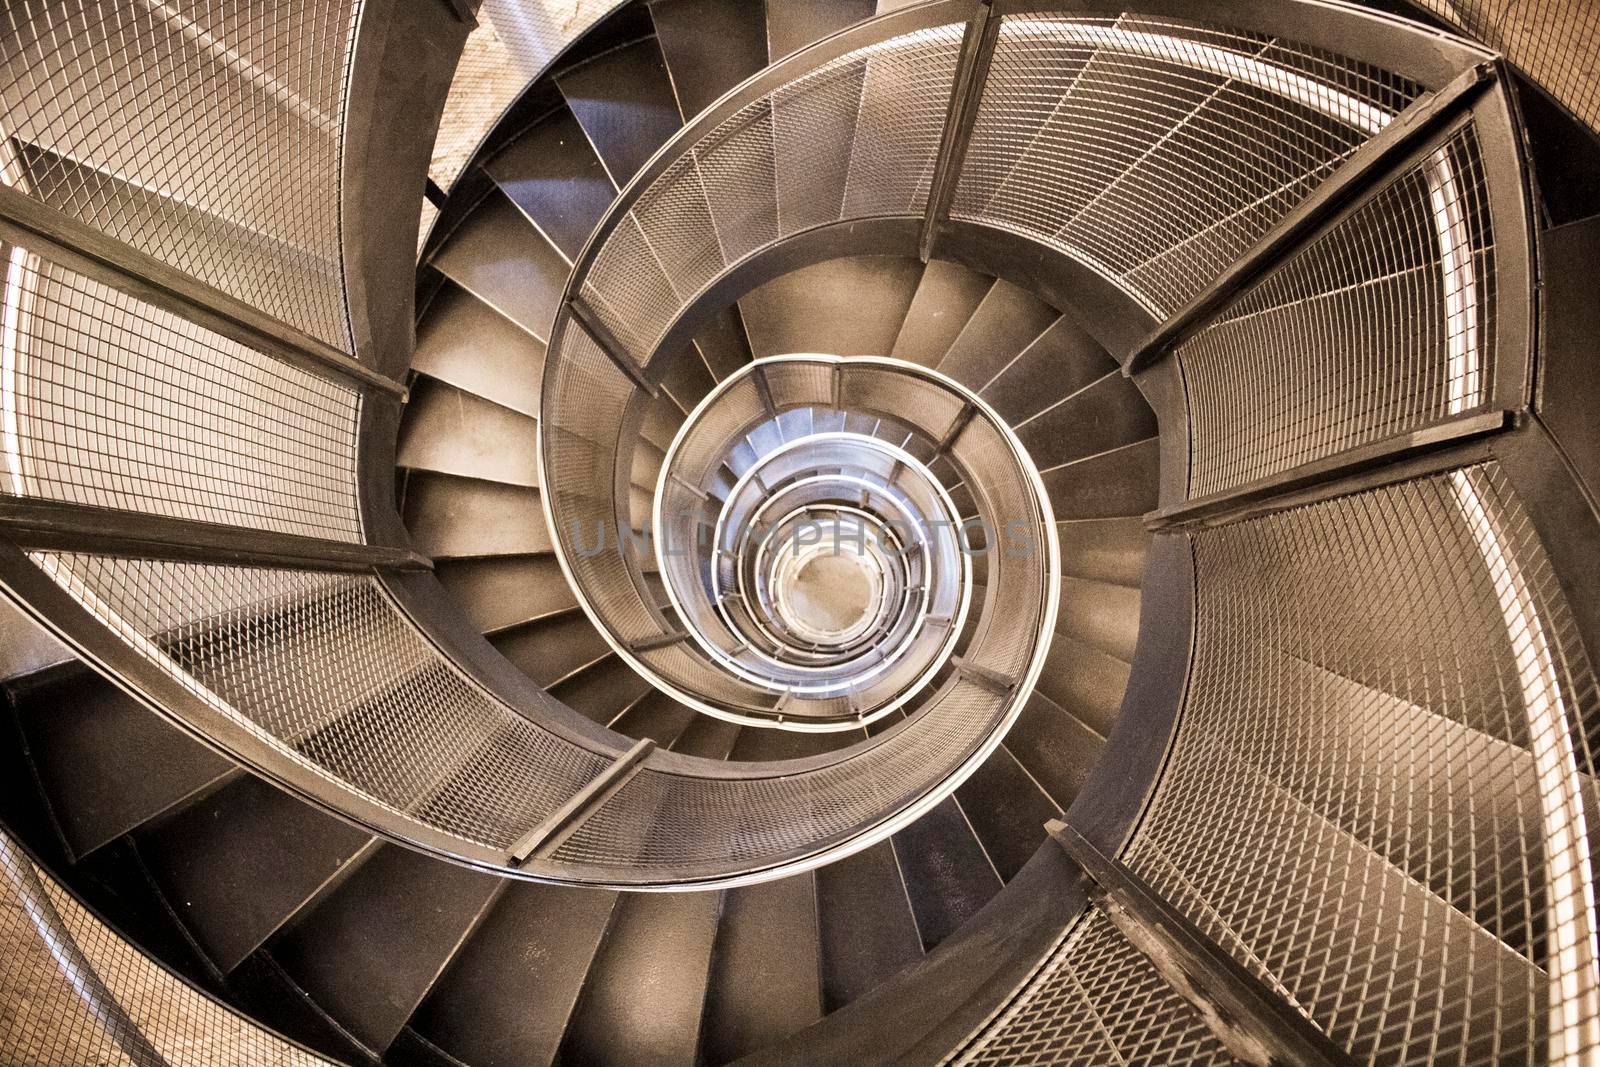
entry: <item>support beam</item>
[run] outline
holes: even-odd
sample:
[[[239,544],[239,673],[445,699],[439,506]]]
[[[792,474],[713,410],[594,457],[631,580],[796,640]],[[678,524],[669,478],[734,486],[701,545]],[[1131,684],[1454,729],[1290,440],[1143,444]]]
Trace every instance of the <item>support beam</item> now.
[[[510,865],[518,868],[530,859],[549,855],[595,811],[626,784],[642,767],[643,762],[656,747],[651,739],[641,739],[589,782],[542,823],[516,842],[509,851]]]
[[[1045,830],[1091,880],[1090,898],[1175,990],[1195,1008],[1207,1026],[1236,1059],[1259,1067],[1296,1063],[1308,1067],[1350,1067],[1356,1062],[1290,1003],[1270,989],[1210,939],[1125,865],[1110,857],[1066,823],[1052,819]]]
[[[266,314],[244,302],[39,201],[10,186],[0,185],[0,241],[18,245],[51,261],[176,315],[250,348],[343,385],[375,390],[405,399],[406,386],[363,365],[331,345]]]
[[[49,501],[0,497],[0,536],[23,548],[178,561],[348,572],[432,569],[431,560],[407,549],[353,543],[179,519],[134,512]]]
[[[1495,63],[1482,63],[1472,66],[1439,90],[1422,95],[1352,154],[1350,158],[1208,286],[1154,330],[1133,350],[1124,366],[1124,375],[1136,375],[1166,356],[1274,267],[1288,257],[1337,213],[1388,175],[1395,163],[1405,158],[1429,136],[1469,107],[1485,89],[1498,80],[1499,68]]]
[[[993,16],[993,0],[978,0],[972,17],[967,23],[954,77],[951,96],[931,183],[925,216],[919,242],[919,256],[925,263],[932,257],[940,226],[947,220],[966,154],[998,36],[1001,19]]]
[[[609,328],[580,297],[574,297],[567,306],[573,318],[588,337],[610,359],[612,363],[640,388],[644,390],[654,399],[660,395],[659,388],[646,378],[642,369],[629,358],[626,348]]]
[[[1008,697],[1016,690],[1017,680],[1009,677],[984,666],[976,664],[960,656],[955,656],[950,660],[961,676],[1003,697]]]

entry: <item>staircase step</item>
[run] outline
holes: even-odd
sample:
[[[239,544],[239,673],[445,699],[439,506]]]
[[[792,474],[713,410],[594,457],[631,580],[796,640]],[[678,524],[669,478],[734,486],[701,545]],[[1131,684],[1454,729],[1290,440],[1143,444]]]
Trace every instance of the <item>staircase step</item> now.
[[[266,941],[300,907],[337,877],[368,846],[370,835],[295,798],[254,775],[246,775],[138,833],[139,849],[168,902],[219,970],[227,974]]]
[[[562,107],[523,134],[483,166],[502,192],[534,223],[569,262],[576,260],[594,229],[616,198],[617,189],[572,111]]]
[[[418,328],[411,369],[528,416],[537,416],[545,352],[544,343],[463,288],[447,282],[433,298]]]
[[[1081,792],[1105,748],[1105,739],[1042,693],[1035,692],[1030,697],[1017,721],[1007,735],[1005,746],[1015,760],[1044,790],[1059,809],[1065,810]],[[974,819],[980,818],[980,812],[973,808]]]
[[[386,844],[312,910],[270,944],[270,954],[307,994],[367,1047],[381,1052],[393,1041],[490,902],[500,882],[494,877],[433,859],[403,847]]]
[[[577,607],[577,601],[561,570],[559,563],[553,556],[507,556],[494,558],[437,561],[434,575],[453,596],[476,628],[485,633],[520,625]]]
[[[1058,634],[1053,640],[1036,690],[1102,738],[1108,737],[1118,717],[1131,670],[1128,662],[1070,637]]]
[[[575,610],[511,630],[491,635],[489,640],[502,655],[541,686],[549,687],[612,654],[611,649],[594,625],[582,611]]]
[[[1152,438],[1042,472],[1043,481],[1057,520],[1066,521],[1082,519],[1139,516],[1157,508],[1160,459],[1158,440]]]
[[[752,0],[652,0],[650,8],[660,46],[686,118],[694,117],[734,86],[763,69],[768,64],[764,14]]]
[[[711,1065],[725,1064],[787,1036],[818,1020],[822,1015],[817,895],[813,875],[808,872],[779,880],[726,891],[711,966],[701,1043],[704,1060]]]
[[[926,266],[918,288],[890,353],[892,357],[936,368],[994,285],[994,279],[950,261],[933,259]]]
[[[831,1012],[851,1002],[922,958],[924,951],[892,843],[885,841],[821,868],[816,871],[822,957],[822,985],[825,1011]]]
[[[411,472],[406,479],[404,519],[417,550],[436,558],[500,556],[548,553],[553,549],[536,490],[429,472]]]
[[[979,391],[1046,331],[1059,316],[1057,311],[1025,290],[1002,279],[997,279],[938,365],[938,369],[974,391]]]
[[[734,303],[719,312],[701,328],[694,340],[713,375],[720,381],[734,374],[753,358],[749,342],[738,304]]]
[[[233,763],[188,736],[86,667],[65,669],[59,679],[16,695],[16,718],[34,770],[70,858],[80,859],[165,811],[220,784],[236,772]]]
[[[721,905],[720,892],[690,892],[673,894],[647,893],[622,894],[619,898],[604,941],[592,965],[557,1062],[575,1067],[593,1064],[693,1065],[696,1061],[710,961]]]
[[[1057,527],[1061,550],[1062,573],[1067,576],[1137,587],[1142,585],[1151,536],[1138,518],[1129,517],[1058,522]]]
[[[434,255],[431,264],[452,281],[537,338],[545,342],[570,268],[557,250],[527,220],[512,201],[496,189],[482,200]]]
[[[399,433],[396,462],[401,467],[449,474],[509,485],[537,487],[537,424],[534,419],[435,380],[419,377],[412,386],[411,397],[405,408]]]
[[[1001,878],[1008,883],[1046,840],[1044,825],[1050,819],[1060,817],[1063,809],[1027,772],[1006,746],[1002,745],[958,788],[956,795],[973,828]]]
[[[619,658],[612,655],[550,688],[551,695],[596,722],[607,725],[644,695],[650,684]]]
[[[956,800],[949,797],[891,839],[903,874],[924,951],[930,951],[964,924],[1003,887],[1000,878]]]
[[[797,352],[820,352],[847,355],[884,355],[891,352],[917,290],[923,267],[916,259],[892,256],[858,256],[832,260],[806,267],[765,283],[738,301],[754,354],[759,358]]]
[[[1061,316],[982,389],[981,394],[1010,424],[1015,425],[1037,414],[1058,400],[1119,369],[1114,359],[1086,332],[1068,317]]]
[[[656,39],[651,37],[611,50],[575,68],[557,75],[557,85],[617,187],[623,187],[659,147],[681,127],[682,119],[671,81]]]
[[[708,715],[699,715],[673,743],[671,750],[682,754],[720,761],[727,760],[743,729],[738,724],[718,719]]]
[[[801,759],[825,753],[860,739],[857,735],[845,733],[798,732],[771,728],[753,727],[743,730],[728,759],[757,762]]]
[[[1141,595],[1137,588],[1075,578],[1063,578],[1055,631],[1104,652],[1131,664],[1137,642]]]
[[[612,728],[630,737],[638,739],[649,738],[660,747],[669,748],[700,715],[696,711],[658,690],[652,690],[629,708]]]
[[[1016,429],[1019,439],[1041,469],[1055,467],[1153,437],[1159,432],[1155,416],[1135,384],[1117,372],[1113,372],[1081,390],[1068,396]]]
[[[553,1062],[584,981],[598,951],[618,895],[610,891],[549,886],[521,882],[509,884],[417,1010],[411,1025],[429,1041],[472,1067],[516,1067]]]
[[[768,51],[773,63],[855,23],[872,17],[875,13],[874,0],[767,0],[767,25]]]
[[[716,382],[697,348],[690,343],[669,356],[664,353],[656,358],[666,358],[661,379],[661,386],[685,412],[692,411],[699,401],[713,389]]]

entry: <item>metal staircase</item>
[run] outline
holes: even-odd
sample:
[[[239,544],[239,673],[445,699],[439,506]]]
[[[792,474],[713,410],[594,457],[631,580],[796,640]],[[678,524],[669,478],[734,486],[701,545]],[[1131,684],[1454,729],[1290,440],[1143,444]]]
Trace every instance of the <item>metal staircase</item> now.
[[[1594,85],[1580,67],[1600,20],[1557,2],[1522,13],[1289,1],[1232,5],[680,0],[577,5],[567,25],[513,0],[321,0],[305,9],[78,1],[19,4],[0,18],[0,251],[7,257],[0,345],[0,588],[62,650],[55,665],[12,675],[0,761],[0,1059],[21,1064],[386,1063],[410,1065],[828,1063],[1591,1063],[1600,1057],[1600,953],[1594,897],[1600,445],[1588,416],[1596,322],[1583,271],[1600,244]]]

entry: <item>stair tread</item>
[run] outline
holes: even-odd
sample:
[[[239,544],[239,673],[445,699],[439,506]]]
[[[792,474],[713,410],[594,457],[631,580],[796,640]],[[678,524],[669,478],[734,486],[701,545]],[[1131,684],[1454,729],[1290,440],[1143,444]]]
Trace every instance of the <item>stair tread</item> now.
[[[643,695],[651,685],[619,658],[613,655],[572,676],[551,688],[551,695],[596,722],[606,726]]]
[[[802,268],[760,286],[740,299],[739,304],[753,352],[758,358],[796,352],[823,352],[844,355],[883,355],[892,351],[901,325],[915,295],[923,266],[915,259],[891,256],[858,256],[832,260]]]
[[[553,549],[536,490],[429,472],[411,472],[406,479],[404,521],[417,549],[434,558],[499,556],[547,553]]]
[[[74,858],[82,858],[178,803],[220,782],[234,772],[234,764],[185,734],[98,675],[85,668],[18,699],[16,713],[35,771],[64,842]]]
[[[928,367],[935,367],[941,362],[994,283],[992,278],[951,261],[933,260],[927,264],[890,355]]]
[[[711,953],[718,923],[721,894],[713,891],[670,894],[648,893],[624,894],[619,898],[602,945],[593,962],[557,1061],[569,1065],[643,1063],[666,1066],[695,1064]]]
[[[1028,773],[1005,745],[1000,745],[957,790],[956,795],[975,832],[1002,879],[1009,882],[1048,838],[1043,827],[1047,821],[1061,816],[1062,808]]]
[[[817,916],[818,903],[813,875],[808,872],[778,880],[726,891],[714,949],[705,1007],[701,1053],[708,1064],[723,1064],[784,1038],[822,1017]]]
[[[687,118],[697,115],[727,91],[768,65],[764,14],[758,16],[750,0],[653,0],[650,7],[660,46]]]
[[[396,465],[500,483],[534,488],[539,484],[536,456],[537,422],[532,418],[442,382],[419,377],[412,387],[399,432]]]
[[[1101,650],[1068,636],[1057,634],[1052,641],[1036,690],[1102,738],[1109,737],[1118,716],[1131,671],[1129,663]]]
[[[509,885],[414,1014],[412,1026],[433,1044],[475,1067],[519,1067],[523,1064],[547,1064],[554,1060],[584,980],[598,951],[617,897],[616,892],[519,883]]]
[[[701,327],[695,338],[695,342],[711,371],[720,381],[735,373],[753,358],[745,327],[737,303],[733,303],[720,311]]]
[[[582,611],[570,611],[564,614],[490,636],[490,643],[514,665],[543,687],[548,687],[611,654],[610,646]]]
[[[742,729],[738,724],[700,714],[673,743],[671,750],[682,754],[721,761],[727,759]]]
[[[532,226],[510,199],[496,189],[477,205],[432,257],[432,265],[448,278],[539,339],[545,341],[566,282],[569,266],[554,246]]]
[[[255,776],[247,775],[138,833],[140,851],[167,900],[220,971],[228,973],[258,947],[323,886],[361,853],[371,839],[367,833],[324,813]]]
[[[1055,628],[1057,632],[1089,645],[1128,663],[1132,662],[1137,642],[1140,610],[1140,592],[1137,588],[1077,578],[1063,578],[1060,584],[1060,596]]]
[[[297,923],[272,942],[269,953],[318,1004],[368,1047],[381,1052],[393,1041],[494,894],[500,880],[453,864],[443,863],[401,846],[384,845]]]
[[[560,108],[524,133],[483,166],[504,194],[531,220],[569,261],[577,259],[589,236],[616,197],[617,190],[579,122],[568,108]]]
[[[1119,369],[1114,359],[1086,332],[1067,316],[1060,316],[1008,365],[983,387],[981,395],[1013,426],[1035,415],[1060,399]]]
[[[892,838],[924,949],[930,951],[965,923],[1002,888],[1000,879],[954,798],[947,798]]]
[[[939,370],[971,389],[979,391],[1050,327],[1059,316],[1056,310],[1027,291],[1003,279],[997,279],[937,366]]]
[[[612,728],[635,739],[649,738],[660,747],[669,748],[700,714],[693,709],[675,700],[667,694],[658,690],[652,690],[628,709]]]
[[[867,993],[896,973],[921,959],[924,951],[893,847],[887,840],[821,868],[816,872],[822,955],[822,979],[825,1010],[831,1012]]]
[[[1016,428],[1019,439],[1041,469],[1046,469],[1156,436],[1158,429],[1155,415],[1134,383],[1117,372],[1113,372],[1068,397]]]
[[[1031,694],[1016,723],[1008,733],[1005,746],[1021,767],[1046,790],[1056,805],[1063,810],[1069,807],[1082,790],[1105,748],[1105,739],[1042,693]],[[980,817],[975,809],[974,818]]]
[[[1062,575],[1131,586],[1142,585],[1151,537],[1139,518],[1119,518],[1058,522],[1057,528],[1061,549]]]
[[[668,70],[654,36],[606,52],[574,69],[558,74],[556,80],[569,106],[616,185],[621,188],[683,124]]]
[[[1160,468],[1159,442],[1153,438],[1040,473],[1057,520],[1140,516],[1156,508]]]
[[[768,51],[773,63],[857,22],[873,17],[875,10],[874,0],[767,0],[767,25]]]
[[[577,607],[577,601],[561,570],[559,562],[552,556],[507,556],[477,559],[441,560],[435,564],[435,577],[454,597],[475,628],[485,633],[518,625]]]
[[[545,347],[534,335],[454,283],[446,282],[430,303],[418,329],[412,369],[525,415],[537,416]]]

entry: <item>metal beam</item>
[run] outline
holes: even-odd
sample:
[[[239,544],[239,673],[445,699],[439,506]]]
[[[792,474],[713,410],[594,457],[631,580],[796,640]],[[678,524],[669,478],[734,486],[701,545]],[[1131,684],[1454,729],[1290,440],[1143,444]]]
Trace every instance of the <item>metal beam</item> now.
[[[1465,416],[1396,437],[1353,448],[1226,491],[1203,496],[1148,513],[1143,518],[1144,527],[1153,532],[1196,526],[1216,526],[1274,509],[1273,502],[1283,497],[1294,497],[1312,486],[1343,483],[1347,478],[1421,454],[1513,428],[1521,417],[1518,411],[1496,410]],[[1345,485],[1341,492],[1360,491]]]
[[[1052,819],[1045,830],[1091,880],[1090,898],[1180,995],[1193,1006],[1207,1026],[1235,1058],[1258,1067],[1286,1064],[1349,1067],[1356,1062],[1289,1002],[1272,991],[1166,901],[1128,867],[1110,857],[1066,823]]]
[[[1256,281],[1299,248],[1313,234],[1347,205],[1389,174],[1390,169],[1439,128],[1465,110],[1499,76],[1498,64],[1479,62],[1437,91],[1423,94],[1358,149],[1315,190],[1188,303],[1165,320],[1134,349],[1124,365],[1124,374],[1133,376],[1169,354]]]
[[[91,553],[100,555],[236,565],[247,565],[348,572],[431,569],[431,560],[407,549],[361,544],[179,519],[136,512],[49,501],[0,497],[0,535],[22,548]]]
[[[510,865],[517,868],[532,858],[545,856],[554,851],[578,827],[642,768],[642,763],[656,747],[651,739],[641,739],[589,782],[543,822],[518,840],[509,851]]]
[[[646,378],[642,369],[628,357],[626,348],[609,328],[581,298],[573,298],[567,306],[573,318],[588,337],[626,376],[653,398],[660,396],[659,389]]]
[[[408,394],[404,384],[374,371],[329,344],[264,313],[246,303],[33,198],[12,187],[0,184],[0,241],[19,245],[54,262],[191,321],[238,343],[341,384],[374,389],[403,399]]]
[[[950,100],[931,182],[927,205],[919,242],[919,254],[924,263],[931,259],[940,226],[947,218],[966,155],[1002,20],[993,16],[992,0],[978,0],[973,14],[966,26],[954,76]]]

